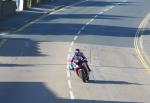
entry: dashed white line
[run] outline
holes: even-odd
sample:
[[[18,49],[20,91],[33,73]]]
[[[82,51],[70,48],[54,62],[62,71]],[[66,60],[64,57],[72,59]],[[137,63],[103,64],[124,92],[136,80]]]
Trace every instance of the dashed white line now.
[[[86,26],[90,24],[90,22],[88,22],[87,21]]]
[[[83,30],[85,29],[85,26],[84,26],[80,29]]]
[[[70,54],[72,50],[72,47],[70,47],[68,51]]]
[[[68,80],[68,83],[69,89],[72,89],[71,80]]]
[[[75,36],[74,39],[74,41],[79,37],[77,36]]]
[[[71,44],[72,47],[74,45],[74,41],[72,41]]]
[[[75,99],[73,92],[74,91],[70,91],[70,97],[71,99]]]
[[[98,13],[99,15],[105,13],[101,11],[101,12]]]
[[[98,16],[99,15],[95,15],[94,18],[97,18]]]
[[[67,70],[67,78],[70,78],[70,72],[71,71]],[[69,65],[67,65],[67,69],[69,69]]]

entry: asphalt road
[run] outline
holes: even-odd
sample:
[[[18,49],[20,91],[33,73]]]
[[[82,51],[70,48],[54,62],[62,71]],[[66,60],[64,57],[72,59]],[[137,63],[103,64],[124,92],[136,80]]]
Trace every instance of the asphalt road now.
[[[134,45],[134,37],[140,23],[143,19],[150,9],[150,0],[90,0],[79,2],[75,5],[73,5],[52,13],[32,23],[26,27],[10,34],[5,35],[3,36],[9,40],[0,49],[0,102],[5,103],[71,103],[140,103],[150,103],[150,76],[145,69],[139,60],[135,52]],[[83,83],[72,71],[69,77],[66,72],[67,61],[67,57],[70,51],[75,48],[79,48],[83,50],[89,61],[90,68],[92,69],[90,76],[90,81],[87,83]]]

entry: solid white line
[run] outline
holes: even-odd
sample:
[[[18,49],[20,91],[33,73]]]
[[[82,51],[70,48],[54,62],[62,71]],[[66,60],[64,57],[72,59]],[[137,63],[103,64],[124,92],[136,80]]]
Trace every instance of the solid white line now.
[[[109,8],[102,10],[105,12],[111,9]]]
[[[34,23],[40,20],[41,19],[42,19],[48,16],[54,14],[67,8],[70,7],[83,3],[89,1],[87,0],[83,1],[80,2],[76,3],[75,3],[69,6],[67,6],[61,9],[54,11],[50,13],[49,14],[49,15],[45,14],[38,18],[27,24],[26,24],[17,30],[17,31],[21,31],[28,27]]]
[[[95,15],[94,18],[97,18],[98,16],[99,15]]]
[[[114,8],[116,6],[111,6],[110,9]]]
[[[69,53],[67,59],[71,58],[70,57],[70,54]]]
[[[94,18],[89,21],[91,22],[95,21],[94,20]]]

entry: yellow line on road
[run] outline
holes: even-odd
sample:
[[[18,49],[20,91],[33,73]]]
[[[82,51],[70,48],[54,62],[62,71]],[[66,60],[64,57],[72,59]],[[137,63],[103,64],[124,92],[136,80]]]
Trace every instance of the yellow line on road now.
[[[150,15],[149,13],[143,20],[139,26],[137,31],[135,35],[134,41],[134,45],[136,53],[137,53],[139,59],[144,66],[148,73],[150,73],[150,66],[144,55],[143,51],[142,53],[142,48],[140,47],[141,43],[143,45],[140,39],[141,34],[142,34],[145,27],[148,22],[148,17],[149,19]]]

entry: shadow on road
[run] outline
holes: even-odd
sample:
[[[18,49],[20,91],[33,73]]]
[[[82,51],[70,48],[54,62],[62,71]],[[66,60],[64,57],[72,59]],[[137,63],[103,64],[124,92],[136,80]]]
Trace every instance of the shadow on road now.
[[[0,102],[5,103],[142,103],[140,102],[132,102],[124,100],[120,101],[116,101],[102,100],[94,100],[78,99],[73,100],[67,99],[63,99],[59,97],[46,86],[47,85],[41,82],[0,82]]]
[[[125,85],[142,85],[138,83],[132,83],[124,81],[110,81],[112,80],[109,81],[105,80],[107,81],[101,80],[89,80],[88,84],[89,83],[96,84],[112,84]]]
[[[28,56],[47,56],[43,54],[42,54],[39,49],[38,44],[38,42],[33,41],[29,39],[8,39],[8,40],[5,44],[5,45],[0,48],[0,56],[6,57],[9,56],[13,57],[15,56],[19,57]]]

